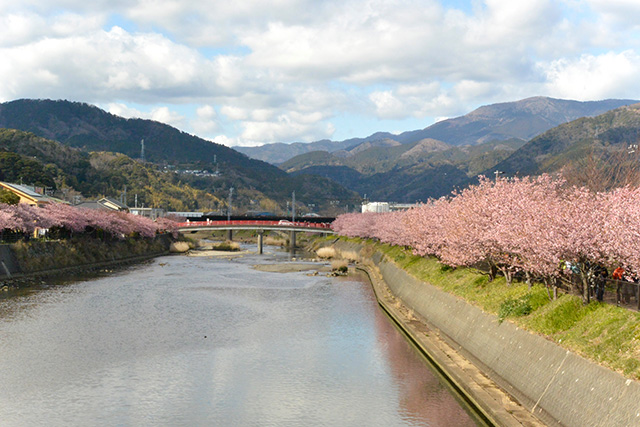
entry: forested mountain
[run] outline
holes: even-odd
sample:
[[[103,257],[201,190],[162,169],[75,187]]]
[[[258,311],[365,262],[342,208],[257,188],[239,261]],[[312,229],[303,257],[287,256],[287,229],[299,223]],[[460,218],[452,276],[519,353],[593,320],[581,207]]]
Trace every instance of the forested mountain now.
[[[539,134],[541,129],[550,128],[555,123],[563,123],[575,116],[588,115],[605,110],[612,106],[625,105],[632,101],[613,100],[596,102],[579,102],[537,97],[511,103],[497,104],[480,108],[466,116],[441,122],[421,131],[406,132],[389,139],[387,135],[377,134],[378,140],[334,151],[310,152],[290,159],[280,165],[283,170],[295,174],[315,174],[330,178],[373,199],[409,202],[448,194],[454,189],[464,187],[474,182],[478,174],[492,174],[496,169],[509,173],[531,174],[556,170],[575,159],[584,158],[586,146],[570,146],[569,142],[558,142],[556,135],[550,140],[545,135],[568,132],[573,134],[576,126],[576,138],[584,143],[586,136],[579,133],[580,123],[591,123],[590,118],[580,118],[534,139],[521,149],[529,136]],[[600,134],[628,135],[630,131],[619,128],[605,131],[608,114],[614,113],[606,113],[597,119]],[[409,141],[426,135],[432,136],[414,142]],[[508,135],[519,135],[519,138],[501,139]],[[622,106],[615,115],[629,110]],[[459,145],[459,141],[466,141],[468,145]],[[497,139],[485,141],[489,136]],[[444,140],[433,138],[440,135]],[[575,167],[576,171],[585,167]]]
[[[603,101],[595,103],[581,103],[542,98],[484,107],[468,115],[431,128],[431,133],[467,129],[473,144],[462,145],[430,137],[410,141],[423,134],[409,132],[391,137],[383,132],[368,140],[351,140],[351,145],[336,150],[313,151],[292,158],[281,164],[281,170],[265,162],[253,160],[227,147],[209,142],[154,121],[119,118],[90,105],[60,101],[16,101],[0,105],[0,125],[25,128],[59,140],[66,145],[28,133],[6,130],[0,132],[0,179],[39,185],[71,193],[79,192],[88,197],[108,196],[119,197],[126,186],[129,197],[137,193],[139,203],[179,210],[225,210],[230,187],[235,187],[234,205],[242,210],[284,211],[293,190],[299,203],[298,213],[307,208],[337,213],[349,204],[353,210],[365,194],[370,199],[409,202],[442,196],[472,183],[478,174],[491,175],[497,170],[508,175],[520,175],[572,170],[574,181],[585,181],[585,171],[591,171],[591,180],[607,187],[627,170],[612,166],[622,161],[620,155],[629,145],[638,144],[640,133],[640,114],[638,105],[624,106],[594,117],[583,117],[560,125],[528,141],[521,138],[481,140],[489,135],[502,137],[510,133],[525,135],[553,122],[628,101]],[[140,139],[145,139],[145,163],[132,159],[140,156]],[[209,170],[204,174],[186,173],[185,169]],[[595,170],[601,176],[595,180]]]
[[[88,153],[39,137],[34,134],[11,129],[0,129],[0,180],[44,187],[58,197],[70,200],[81,194],[88,198],[107,196],[118,198],[123,195],[123,190],[126,186],[128,193],[128,200],[132,206],[136,194],[140,205],[153,206],[182,211],[219,204],[220,200],[213,195],[180,182],[176,175],[161,172],[151,165],[138,162],[122,154],[101,152]]]
[[[297,156],[279,166],[293,175],[312,174],[330,178],[351,189],[372,199],[411,202],[445,195],[474,176],[509,156],[526,142],[516,139],[505,141],[493,141],[473,146],[455,147],[434,139],[426,139],[414,143],[373,147],[344,156],[343,152],[329,153],[325,151],[313,152]]]
[[[167,125],[149,120],[120,118],[88,104],[64,101],[38,100],[19,100],[0,104],[0,128],[17,129],[79,149],[72,154],[66,150],[61,161],[46,160],[45,164],[54,164],[63,170],[76,162],[94,163],[102,166],[103,171],[114,166],[109,162],[115,162],[117,166],[141,157],[141,142],[144,138],[144,150],[145,168],[150,171],[172,171],[171,182],[211,193],[211,201],[204,205],[191,203],[192,209],[211,209],[217,207],[213,200],[225,200],[231,186],[235,188],[235,204],[237,208],[283,211],[294,190],[303,210],[307,204],[322,208],[338,205],[358,203],[359,199],[356,194],[325,178],[317,177],[292,177],[270,164],[250,158],[229,148],[180,131]],[[94,180],[94,189],[82,177],[83,170],[66,172],[65,179],[71,187],[89,195],[98,194],[113,196],[124,190],[125,180],[111,177],[108,185]],[[123,157],[112,158],[106,163],[95,158],[101,152],[112,152],[124,154],[129,161],[124,162]],[[150,183],[142,193],[148,206],[153,203],[152,188]],[[208,176],[175,173],[186,169],[191,170],[208,170]],[[53,151],[43,148],[52,142],[41,140],[43,147],[36,150]],[[17,150],[15,146],[4,150],[11,151]],[[163,204],[171,204],[163,197]],[[216,169],[220,173],[214,177]],[[24,136],[13,136],[19,139]]]
[[[501,103],[481,107],[466,115],[438,122],[424,129],[404,132],[397,135],[380,131],[365,138],[357,138],[336,142],[325,140],[306,144],[302,143],[286,144],[268,144],[258,147],[243,147],[238,150],[254,158],[276,164],[280,164],[298,155],[313,151],[322,151],[335,152],[341,150],[352,151],[357,145],[387,140],[395,141],[401,144],[410,144],[429,138],[438,140],[454,146],[474,145],[495,140],[521,139],[526,141],[556,126],[582,117],[599,115],[612,109],[638,102],[631,100],[610,100],[582,102],[541,97],[532,97],[520,101]]]
[[[498,171],[508,176],[519,175],[537,175],[543,173],[553,173],[563,169],[570,169],[570,178],[575,179],[577,184],[586,185],[595,177],[602,182],[603,187],[597,190],[604,190],[609,186],[617,184],[603,182],[609,180],[618,181],[618,184],[636,178],[640,173],[640,164],[638,160],[640,137],[640,104],[617,108],[595,117],[586,117],[558,126],[531,140],[507,158],[483,172],[489,176]]]

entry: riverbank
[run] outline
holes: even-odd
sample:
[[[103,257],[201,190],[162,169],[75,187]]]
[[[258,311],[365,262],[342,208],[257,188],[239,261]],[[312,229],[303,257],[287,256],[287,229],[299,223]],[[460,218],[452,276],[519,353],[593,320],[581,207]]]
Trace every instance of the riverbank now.
[[[508,408],[508,399],[489,396],[496,390],[508,391],[526,411],[506,409],[507,414],[534,414],[548,425],[638,425],[640,418],[637,403],[640,399],[640,387],[638,383],[570,352],[550,341],[508,321],[501,322],[496,314],[486,312],[437,287],[415,278],[380,249],[381,245],[337,239],[333,241],[324,241],[325,245],[333,244],[339,251],[359,254],[360,259],[372,276],[372,282],[383,282],[390,292],[390,303],[381,298],[381,304],[416,341],[429,340],[419,345],[428,355],[442,365],[444,372],[468,394],[471,401],[476,401],[489,417],[496,416],[498,425],[514,425],[512,420],[500,416],[500,407]],[[469,372],[469,366],[475,366],[482,373],[472,375],[472,379],[455,380],[459,373]],[[395,308],[405,306],[409,317],[402,318],[394,312]],[[410,328],[421,323],[426,327],[412,332]],[[451,282],[461,272],[449,272]],[[522,425],[529,425],[529,421],[514,421]],[[440,349],[444,342],[446,350]]]
[[[172,240],[168,234],[151,239],[131,239],[110,241],[106,242],[98,239],[83,238],[55,241],[23,241],[12,244],[0,245],[0,281],[4,288],[28,286],[34,282],[38,282],[45,278],[66,275],[84,274],[132,264],[167,254]]]

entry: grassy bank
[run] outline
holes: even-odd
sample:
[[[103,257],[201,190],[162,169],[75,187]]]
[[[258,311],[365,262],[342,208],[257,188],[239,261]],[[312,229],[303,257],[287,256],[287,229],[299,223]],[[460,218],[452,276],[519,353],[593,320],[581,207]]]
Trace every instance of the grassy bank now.
[[[509,287],[502,276],[489,283],[488,277],[475,270],[463,268],[452,269],[439,263],[437,259],[414,256],[410,250],[362,240],[350,239],[368,245],[367,252],[381,251],[391,260],[413,276],[458,296],[503,320],[511,321],[525,329],[544,336],[564,347],[633,379],[640,379],[640,313],[599,302],[592,302],[588,305],[583,305],[580,296],[561,294],[555,302],[550,300],[546,290],[541,284],[534,284],[530,290],[527,284],[515,282]]]

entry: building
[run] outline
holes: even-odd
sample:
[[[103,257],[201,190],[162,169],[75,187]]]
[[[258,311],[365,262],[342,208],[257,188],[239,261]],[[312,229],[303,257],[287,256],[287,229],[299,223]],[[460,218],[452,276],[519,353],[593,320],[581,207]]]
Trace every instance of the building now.
[[[407,210],[416,207],[420,205],[416,203],[391,203],[389,207],[391,211]]]
[[[194,220],[197,220],[202,218],[204,214],[203,212],[177,212],[173,211],[171,212],[167,212],[167,216],[172,216]]]
[[[35,187],[25,185],[9,183],[5,182],[0,182],[0,187],[17,195],[21,198],[19,203],[25,203],[34,206],[42,206],[51,203],[57,202],[57,200],[39,193],[37,192]]]
[[[390,207],[388,202],[369,202],[371,203],[366,203],[362,205],[362,213],[372,212],[373,213],[381,213],[388,212],[390,211]]]
[[[87,201],[81,203],[75,206],[77,207],[100,210],[100,209],[105,210],[116,211],[129,212],[129,208],[125,205],[113,199],[105,197],[96,201]]]
[[[134,215],[143,216],[154,220],[158,218],[166,215],[164,209],[156,208],[132,207],[134,208],[129,208],[129,212]]]

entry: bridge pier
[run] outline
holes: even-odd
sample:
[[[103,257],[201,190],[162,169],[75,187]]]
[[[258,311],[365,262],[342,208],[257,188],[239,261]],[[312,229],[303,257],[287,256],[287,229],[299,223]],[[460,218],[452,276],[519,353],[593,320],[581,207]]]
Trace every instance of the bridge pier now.
[[[227,239],[228,241],[232,241],[233,237],[233,230],[229,229],[228,231],[227,229]]]
[[[263,230],[259,230],[258,233],[258,254],[263,254],[263,238],[264,234]]]
[[[296,231],[291,231],[290,234],[290,241],[289,239],[290,244],[289,246],[291,250],[294,250],[296,247]]]

